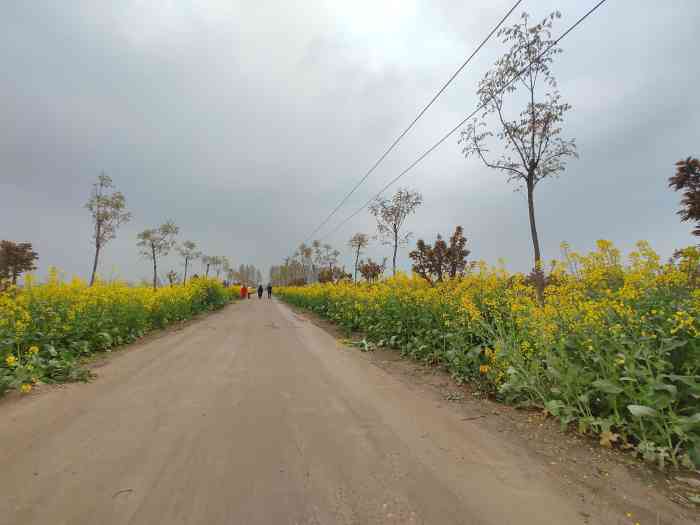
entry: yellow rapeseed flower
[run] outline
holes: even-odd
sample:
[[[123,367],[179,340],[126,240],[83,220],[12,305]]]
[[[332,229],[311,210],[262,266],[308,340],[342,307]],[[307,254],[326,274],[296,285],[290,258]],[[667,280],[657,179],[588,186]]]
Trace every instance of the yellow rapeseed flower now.
[[[29,393],[32,389],[32,385],[28,383],[25,383],[21,385],[20,389],[22,393]]]
[[[17,358],[13,355],[9,355],[5,360],[6,362],[9,367],[13,367],[16,363],[17,362]]]
[[[37,354],[39,352],[39,348],[37,346],[33,345],[28,350],[29,353],[33,355]]]

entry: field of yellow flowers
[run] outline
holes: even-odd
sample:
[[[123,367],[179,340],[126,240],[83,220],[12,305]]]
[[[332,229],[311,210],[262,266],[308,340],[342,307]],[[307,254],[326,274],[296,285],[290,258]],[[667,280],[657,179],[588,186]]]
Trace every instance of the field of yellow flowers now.
[[[476,382],[505,402],[541,408],[579,432],[597,435],[603,445],[634,449],[649,461],[700,466],[700,290],[698,276],[699,250],[690,247],[674,262],[662,263],[658,255],[643,241],[624,263],[618,250],[607,241],[599,241],[597,251],[581,256],[565,247],[563,260],[554,262],[547,283],[545,306],[541,307],[526,277],[481,263],[464,277],[432,286],[420,278],[402,275],[374,284],[337,283],[283,288],[277,292],[288,303],[311,310],[334,321],[349,332],[363,332],[365,348],[375,345],[394,348],[409,357],[446,368],[458,381]]]
[[[79,279],[64,283],[54,269],[46,283],[34,284],[30,276],[22,289],[10,289],[0,293],[0,395],[9,389],[16,388],[28,393],[38,381],[54,382],[86,380],[88,372],[80,366],[80,360],[85,356],[136,340],[151,329],[164,327],[173,322],[187,319],[198,313],[222,307],[238,295],[238,289],[226,288],[218,281],[209,279],[195,279],[186,284],[160,288],[154,291],[150,286],[130,286],[124,282],[98,283],[91,287]]]

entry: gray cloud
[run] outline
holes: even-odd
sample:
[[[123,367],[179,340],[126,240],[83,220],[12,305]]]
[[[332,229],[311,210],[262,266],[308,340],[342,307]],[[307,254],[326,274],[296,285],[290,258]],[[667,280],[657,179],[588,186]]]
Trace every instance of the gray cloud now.
[[[85,277],[90,263],[90,222],[82,207],[95,176],[104,169],[125,194],[134,219],[106,249],[102,273],[134,278],[148,275],[148,265],[137,257],[135,233],[172,217],[182,228],[182,238],[197,240],[204,250],[266,269],[292,251],[362,175],[509,6],[511,2],[385,2],[228,3],[134,2],[15,3],[4,7],[0,17],[0,56],[4,80],[0,84],[0,181],[2,238],[32,241],[41,255],[42,270],[50,264]],[[689,225],[680,224],[674,214],[679,197],[667,190],[665,182],[678,158],[700,154],[699,108],[694,97],[700,77],[696,64],[698,2],[687,0],[641,8],[633,1],[610,2],[563,42],[564,53],[554,66],[563,96],[573,105],[564,133],[577,138],[580,156],[560,179],[544,182],[537,191],[538,218],[546,257],[556,256],[562,239],[588,250],[597,238],[609,238],[628,250],[637,239],[648,239],[663,255],[692,242]],[[455,136],[401,181],[425,193],[425,204],[409,225],[416,235],[430,238],[464,224],[474,256],[492,261],[503,256],[512,268],[528,269],[531,252],[524,199],[504,178],[461,156]],[[354,210],[475,106],[475,84],[503,48],[492,41],[330,224]],[[539,17],[555,7],[563,11],[560,31],[590,6],[586,1],[538,2],[532,13]],[[328,240],[340,248],[354,231],[373,231],[371,217],[362,214]],[[375,245],[370,254],[379,258],[385,250]]]

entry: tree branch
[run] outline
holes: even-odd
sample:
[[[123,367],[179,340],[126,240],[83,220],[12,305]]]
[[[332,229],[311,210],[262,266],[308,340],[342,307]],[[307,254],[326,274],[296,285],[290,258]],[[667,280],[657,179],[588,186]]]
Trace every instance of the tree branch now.
[[[477,148],[476,151],[482,161],[487,167],[497,169],[513,172],[515,174],[520,177],[524,177],[523,173],[515,168],[500,163],[494,164],[489,162],[485,157],[482,152],[482,148]]]
[[[520,156],[524,166],[528,165],[527,164],[526,159],[521,149],[513,136],[510,131],[508,126],[505,121],[503,117],[501,105],[503,101],[498,101],[491,93],[490,95],[495,105],[499,119],[506,134]]]

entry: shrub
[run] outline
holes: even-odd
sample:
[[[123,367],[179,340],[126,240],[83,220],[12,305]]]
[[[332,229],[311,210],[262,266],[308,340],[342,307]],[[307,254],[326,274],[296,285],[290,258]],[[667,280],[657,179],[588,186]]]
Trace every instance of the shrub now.
[[[219,281],[207,279],[195,279],[184,285],[165,287],[154,290],[149,286],[131,286],[122,282],[106,283],[98,282],[90,288],[78,278],[64,283],[53,270],[46,284],[34,284],[30,278],[23,289],[12,288],[0,294],[0,394],[13,387],[28,391],[39,381],[47,382],[85,380],[89,375],[80,365],[81,357],[134,341],[150,330],[188,319],[199,313],[220,308],[238,295],[238,289],[224,288]]]

